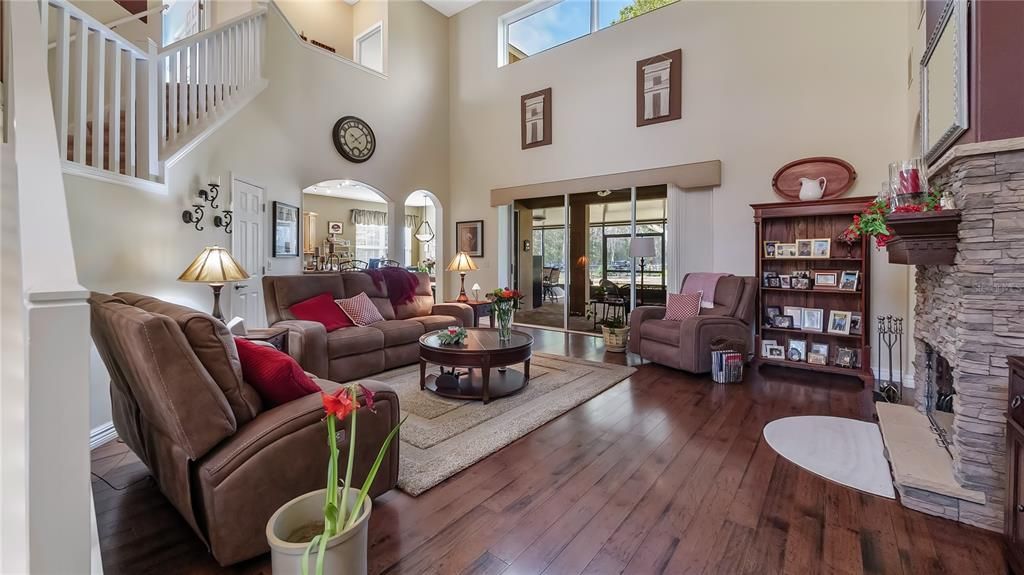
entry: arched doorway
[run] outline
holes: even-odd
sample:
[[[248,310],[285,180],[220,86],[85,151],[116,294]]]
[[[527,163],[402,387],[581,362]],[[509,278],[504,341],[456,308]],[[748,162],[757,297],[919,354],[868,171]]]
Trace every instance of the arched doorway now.
[[[403,235],[405,255],[404,264],[411,267],[415,266],[429,272],[435,283],[435,292],[440,303],[444,298],[444,287],[443,234],[444,228],[443,207],[439,199],[431,191],[420,189],[409,194],[404,201],[405,226]]]
[[[319,182],[303,189],[301,234],[302,238],[303,268],[306,272],[325,271],[329,272],[341,269],[375,267],[388,260],[402,261],[402,234],[395,232],[402,228],[392,223],[401,219],[394,202],[379,190],[368,184],[354,180],[340,179]]]

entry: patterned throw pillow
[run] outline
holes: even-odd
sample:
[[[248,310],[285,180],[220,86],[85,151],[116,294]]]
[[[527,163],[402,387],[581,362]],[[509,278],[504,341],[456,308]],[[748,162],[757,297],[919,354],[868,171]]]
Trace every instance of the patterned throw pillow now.
[[[702,292],[687,294],[669,294],[666,309],[665,319],[672,321],[682,321],[686,319],[698,316],[700,311],[701,306]]]
[[[351,298],[335,300],[345,314],[358,326],[367,326],[385,320],[370,298],[363,292]]]

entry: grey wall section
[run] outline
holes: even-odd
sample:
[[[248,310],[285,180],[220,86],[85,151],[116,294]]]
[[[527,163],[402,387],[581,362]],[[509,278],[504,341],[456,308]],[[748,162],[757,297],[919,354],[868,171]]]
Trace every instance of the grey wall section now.
[[[384,79],[299,42],[273,7],[269,13],[264,63],[269,87],[229,122],[171,168],[167,173],[168,193],[161,195],[73,176],[65,177],[77,267],[81,283],[89,289],[108,292],[123,290],[138,291],[205,310],[213,307],[209,287],[176,282],[177,276],[206,245],[230,245],[230,236],[208,224],[201,233],[182,223],[180,215],[197,189],[218,176],[227,191],[231,174],[267,188],[267,201],[277,200],[300,206],[302,188],[331,178],[363,181],[382,191],[399,210],[407,195],[417,189],[429,189],[446,205],[449,186],[448,103],[448,19],[422,2],[393,2],[390,7],[391,38],[389,76]],[[354,164],[337,155],[329,133],[336,119],[351,113],[369,122],[379,140],[375,155],[366,163]],[[110,421],[108,378],[101,365],[94,366],[92,382],[92,427]],[[268,274],[299,273],[300,258],[268,258]],[[268,216],[266,243],[268,255],[270,241]]]

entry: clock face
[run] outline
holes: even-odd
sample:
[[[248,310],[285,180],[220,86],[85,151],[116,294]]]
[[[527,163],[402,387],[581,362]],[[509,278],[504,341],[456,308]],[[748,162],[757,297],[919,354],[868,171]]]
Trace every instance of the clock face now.
[[[348,160],[358,163],[368,160],[374,152],[376,143],[374,134],[368,125],[362,120],[353,116],[344,116],[336,122],[332,131],[333,141],[338,152]]]

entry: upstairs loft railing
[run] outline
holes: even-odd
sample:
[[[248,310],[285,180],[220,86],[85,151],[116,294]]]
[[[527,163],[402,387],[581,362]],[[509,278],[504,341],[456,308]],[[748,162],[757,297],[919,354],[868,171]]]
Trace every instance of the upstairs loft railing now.
[[[242,104],[244,95],[262,83],[262,54],[266,9],[262,6],[216,27],[160,49],[151,39],[144,50],[66,0],[42,0],[39,5],[42,31],[57,30],[49,61],[49,78],[61,160],[78,166],[157,182],[162,176],[161,161],[192,141],[221,115]]]

